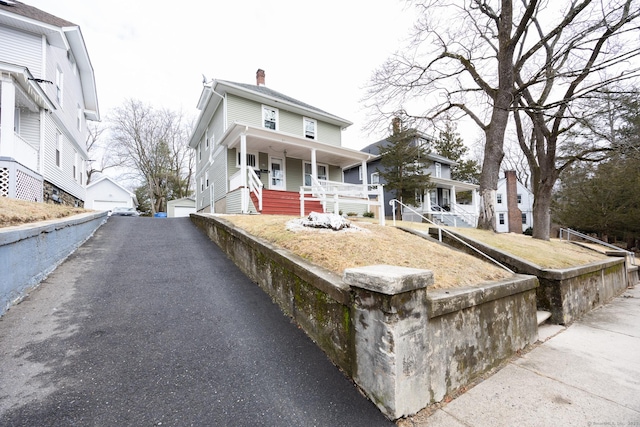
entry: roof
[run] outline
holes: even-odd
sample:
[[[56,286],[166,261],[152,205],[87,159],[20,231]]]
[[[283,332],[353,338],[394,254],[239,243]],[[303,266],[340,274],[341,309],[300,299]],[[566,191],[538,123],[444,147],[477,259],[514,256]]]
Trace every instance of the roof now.
[[[387,138],[374,143],[367,146],[360,150],[361,151],[377,157],[371,160],[374,160],[380,155],[380,147],[388,147],[392,142]],[[458,164],[452,160],[434,153],[427,153],[427,157],[432,160],[440,163],[445,164],[453,165]]]
[[[16,0],[0,0],[0,10],[5,10],[12,13],[29,18],[58,27],[78,26],[68,21],[36,8],[28,5]]]
[[[0,26],[6,26],[30,33],[44,35],[50,45],[72,52],[79,71],[85,107],[85,114],[89,120],[100,120],[94,72],[79,25],[55,16],[36,8],[15,0],[0,0]],[[45,76],[34,76],[40,78]]]

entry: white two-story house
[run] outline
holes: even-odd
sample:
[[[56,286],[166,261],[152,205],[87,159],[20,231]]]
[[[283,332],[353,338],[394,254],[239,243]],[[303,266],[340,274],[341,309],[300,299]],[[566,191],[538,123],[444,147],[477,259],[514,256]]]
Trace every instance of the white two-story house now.
[[[18,1],[0,0],[0,196],[36,201],[45,201],[80,206],[84,205],[87,162],[86,140],[88,135],[87,120],[96,121],[100,119],[94,73],[79,26]]]
[[[256,84],[249,84],[218,80],[205,83],[197,106],[200,113],[189,143],[196,152],[196,209],[200,212],[223,213],[275,213],[296,215],[301,213],[300,200],[301,186],[309,186],[313,183],[342,183],[342,170],[357,164],[365,168],[370,154],[342,147],[341,133],[351,122],[266,87],[264,71],[259,69],[256,74]],[[308,202],[304,208],[305,212],[323,209],[316,203]]]

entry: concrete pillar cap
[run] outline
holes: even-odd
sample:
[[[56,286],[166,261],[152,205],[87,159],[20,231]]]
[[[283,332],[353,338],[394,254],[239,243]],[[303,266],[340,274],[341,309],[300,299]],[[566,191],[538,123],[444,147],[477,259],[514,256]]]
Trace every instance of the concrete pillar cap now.
[[[374,265],[368,266],[345,269],[343,279],[348,285],[388,295],[392,295],[424,288],[428,287],[434,283],[433,272],[429,270],[395,266],[389,265]]]

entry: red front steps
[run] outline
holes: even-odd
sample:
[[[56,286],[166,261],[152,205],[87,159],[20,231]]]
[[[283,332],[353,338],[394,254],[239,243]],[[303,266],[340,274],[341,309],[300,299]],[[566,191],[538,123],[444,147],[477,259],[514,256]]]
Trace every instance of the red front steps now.
[[[260,213],[264,214],[279,215],[285,215],[300,216],[300,196],[297,192],[262,189],[262,202],[263,208]],[[322,204],[318,201],[305,201],[305,216],[313,211],[318,212],[323,212]],[[258,210],[258,200],[255,194],[251,191],[250,196],[254,205]]]

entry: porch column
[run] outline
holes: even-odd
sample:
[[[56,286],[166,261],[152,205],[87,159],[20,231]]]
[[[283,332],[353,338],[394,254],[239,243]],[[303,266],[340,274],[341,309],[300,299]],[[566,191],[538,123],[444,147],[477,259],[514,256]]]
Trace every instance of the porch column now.
[[[454,212],[454,210],[457,205],[456,189],[455,185],[453,186],[452,186],[450,191],[451,191],[450,197],[451,199],[452,212]]]
[[[472,190],[472,201],[471,201],[473,209],[474,227],[478,226],[477,225],[477,221],[479,216],[479,203],[478,192],[476,189]]]
[[[0,104],[1,108],[0,117],[0,156],[5,157],[13,157],[14,126],[15,118],[15,87],[13,81],[5,79],[2,79],[1,83],[1,93]]]
[[[364,187],[365,193],[367,190],[368,182],[368,178],[367,161],[365,160],[363,160],[361,165],[362,173],[362,183]]]
[[[246,145],[246,134],[242,133],[240,136],[240,160],[241,182],[241,209],[242,213],[248,213],[248,203],[249,199],[248,194],[247,171],[247,167],[246,156],[247,152]]]
[[[311,167],[312,185],[317,179],[317,169],[316,154],[316,150],[314,147],[311,151]]]

